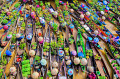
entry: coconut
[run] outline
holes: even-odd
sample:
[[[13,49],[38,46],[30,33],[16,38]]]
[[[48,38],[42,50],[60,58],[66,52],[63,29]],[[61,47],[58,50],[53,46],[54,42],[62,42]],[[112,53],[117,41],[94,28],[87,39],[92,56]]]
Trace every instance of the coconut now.
[[[16,67],[10,67],[10,72],[12,73],[16,72]]]
[[[53,68],[58,67],[58,63],[56,61],[52,63],[52,67],[55,67]]]
[[[81,64],[84,65],[86,65],[87,64],[87,60],[84,58],[81,59]]]
[[[30,56],[34,56],[35,55],[35,51],[34,50],[30,50],[29,53]]]
[[[78,58],[74,58],[74,64],[76,65],[80,64],[80,59]]]
[[[89,16],[90,16],[90,12],[86,12],[86,15]]]
[[[58,74],[58,70],[59,69],[55,68],[51,70],[51,74],[53,75],[57,75]]]
[[[34,79],[38,79],[39,75],[39,73],[37,72],[33,72],[32,77]]]

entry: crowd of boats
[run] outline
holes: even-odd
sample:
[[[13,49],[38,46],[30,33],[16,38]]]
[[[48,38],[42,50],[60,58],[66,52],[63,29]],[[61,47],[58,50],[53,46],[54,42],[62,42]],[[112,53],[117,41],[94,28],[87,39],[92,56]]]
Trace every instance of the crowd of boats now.
[[[80,3],[76,0],[69,0],[65,2],[57,0],[55,0],[54,7],[49,1],[29,0],[21,0],[15,3],[13,9],[8,9],[13,5],[14,1],[9,0],[4,3],[1,3],[0,8],[0,29],[5,31],[1,34],[0,41],[0,79],[57,79],[73,79],[74,73],[82,74],[80,73],[85,73],[85,79],[120,79],[120,38],[119,40],[120,32],[120,0],[85,0],[85,3]],[[114,31],[119,35],[116,36],[110,32],[106,26],[105,19],[115,25],[116,30]],[[102,56],[103,52],[113,71],[111,76],[106,64]],[[99,41],[106,42],[107,48],[103,48],[99,45]],[[75,79],[80,79],[79,77]]]

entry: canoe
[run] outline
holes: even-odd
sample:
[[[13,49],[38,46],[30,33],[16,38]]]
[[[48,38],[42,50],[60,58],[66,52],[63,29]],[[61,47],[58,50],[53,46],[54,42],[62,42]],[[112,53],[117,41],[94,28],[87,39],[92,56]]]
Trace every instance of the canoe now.
[[[57,41],[53,32],[52,33],[50,47],[51,54],[50,52],[50,56],[49,60],[50,58],[49,65],[48,69],[49,69],[47,72],[48,79],[49,78],[57,79],[58,77],[59,63],[59,56],[57,54],[58,51],[57,46]]]
[[[63,13],[60,7],[59,2],[58,0],[55,1],[56,5],[56,10],[58,13],[58,18],[61,24],[62,24],[62,27],[65,31],[66,25],[65,20],[63,14]]]
[[[70,51],[69,47],[69,43],[68,43],[66,38],[65,37],[64,45],[64,49],[65,55],[64,53],[65,56],[64,57],[66,65],[66,69],[67,77],[69,79],[73,79],[73,74],[74,74],[73,70],[74,66],[72,59],[72,54],[71,56],[69,49]]]
[[[25,60],[21,62],[25,64],[22,64],[22,75],[23,75],[23,78],[29,78],[32,73],[31,71],[33,71],[31,70],[32,69],[32,64],[33,64],[33,57],[34,57],[35,53],[33,50],[32,51],[30,50],[31,49],[32,39],[33,38],[33,20],[32,20],[32,17],[30,15],[31,14],[31,11],[30,10],[26,10],[26,15],[25,15],[25,24],[26,24],[26,29],[25,29],[25,32],[26,33],[25,36],[26,36],[26,52],[23,53],[26,55],[27,54],[28,55],[28,59]],[[27,66],[28,65],[27,69],[28,68],[28,71],[25,70],[25,69],[23,69],[24,65]],[[26,63],[28,63],[26,64]],[[25,72],[27,72],[25,73]],[[28,59],[29,59],[29,60]],[[27,62],[28,61],[28,62]],[[25,62],[25,63],[24,62]]]
[[[71,31],[74,32],[74,25],[72,24],[70,16],[67,5],[63,5],[63,15],[66,22],[68,29],[69,27]]]
[[[105,77],[109,79],[110,77],[109,72],[108,74],[108,70],[106,66],[104,60],[103,62],[103,58],[102,58],[100,53],[102,52],[99,52],[97,48],[96,48],[94,44],[93,47],[92,46],[94,57],[95,55],[96,65],[98,66],[98,70],[101,72],[101,76],[105,78]],[[101,67],[100,65],[99,67],[100,64],[97,63],[101,63]]]
[[[99,56],[101,56],[99,50],[98,52],[97,48],[94,43],[93,43],[92,50],[93,48],[93,53],[95,56],[93,57],[95,57],[95,61],[97,65],[98,69],[96,69],[97,71],[97,76],[100,78],[105,78],[105,74],[106,76],[106,77],[110,78],[109,73],[108,75],[108,71],[105,64],[104,65],[103,59]],[[88,35],[84,35],[86,34],[84,32],[83,36],[86,40],[88,37]],[[104,68],[100,68],[98,64],[100,62],[101,62],[103,67]],[[101,59],[99,60],[100,59],[96,59],[97,57]],[[89,41],[91,41],[90,39],[89,37]],[[102,70],[101,71],[101,69],[102,69]],[[104,74],[103,75],[103,73],[104,73]],[[91,42],[91,43],[92,43],[92,42]]]
[[[46,5],[46,7],[44,11],[43,9],[44,13],[44,16],[47,23],[48,24],[50,25],[50,29],[52,29],[56,34],[58,30],[58,28],[59,28],[57,23],[55,23],[53,17],[51,16],[53,15],[49,13],[50,10],[48,6]],[[46,2],[47,5],[49,3]]]
[[[45,19],[43,15],[42,8],[40,7],[38,7],[36,11],[36,14],[38,17],[42,26],[45,27]],[[41,24],[37,23],[35,24],[39,25]]]
[[[78,56],[77,56],[77,52],[76,52],[77,50],[76,50],[76,44],[75,44],[75,41],[73,35],[72,35],[72,32],[70,32],[70,29],[68,33],[68,42],[69,42],[70,55],[71,55],[71,59],[74,63],[75,66],[74,66],[75,71],[78,73],[79,72],[79,66],[80,66],[79,64],[81,63],[79,62],[81,60],[78,58]],[[77,61],[78,61],[78,62]],[[77,63],[76,62],[77,62]]]
[[[56,11],[52,6],[53,5],[50,5],[49,10],[49,11],[55,19],[58,19],[56,20],[60,22],[60,24],[59,29],[62,30],[63,28],[63,31],[66,31],[66,27],[65,29],[66,26],[66,23],[63,16],[61,15],[63,15],[62,11],[57,9]]]
[[[113,70],[113,71],[112,75],[113,73],[112,78],[114,78],[112,79],[117,78],[115,79],[120,78],[119,73],[117,73],[118,68],[117,70],[118,66],[118,64],[116,60],[110,53],[110,51],[109,53],[107,49],[105,49],[105,55],[107,59],[108,60],[110,65]]]
[[[50,38],[50,30],[49,25],[48,27],[45,34],[44,39],[42,51],[42,55],[40,63],[41,63],[41,72],[43,76],[43,78],[46,78],[47,74],[47,67],[49,67],[49,62],[50,48],[50,41],[51,43]]]
[[[91,79],[89,78],[95,78],[95,79],[99,77],[97,77],[96,68],[98,71],[95,60],[93,53],[93,51],[90,46],[90,43],[87,39],[86,44],[86,57],[88,62],[87,65],[87,70],[88,74],[87,72],[87,78]]]
[[[84,43],[80,30],[78,29],[77,37],[76,44],[78,57],[81,59],[84,58],[86,59],[86,55]],[[86,70],[85,65],[87,64],[84,64],[80,63],[82,71],[84,72]]]
[[[119,56],[120,52],[119,54],[118,50],[115,49],[111,44],[107,44],[110,51],[117,61],[120,66],[120,60]]]

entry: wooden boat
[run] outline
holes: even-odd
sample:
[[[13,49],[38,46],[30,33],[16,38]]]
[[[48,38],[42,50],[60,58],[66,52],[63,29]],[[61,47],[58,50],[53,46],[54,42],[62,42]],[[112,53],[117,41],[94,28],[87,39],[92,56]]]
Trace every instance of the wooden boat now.
[[[87,72],[88,70],[87,78],[91,79],[89,78],[95,78],[96,79],[97,77],[96,73],[97,75],[96,70],[97,66],[96,65],[95,59],[93,55],[93,51],[90,46],[90,43],[87,39],[86,46],[86,57],[88,62],[87,65]],[[98,70],[98,69],[97,68],[97,70]]]
[[[79,68],[80,60],[77,56],[76,47],[75,41],[71,31],[69,30],[68,36],[69,35],[68,37],[70,38],[68,39],[70,52],[72,57],[71,58],[72,61],[74,61],[74,65],[76,65],[74,67],[76,72],[79,72]]]
[[[80,30],[78,28],[77,39],[76,44],[78,57],[82,59],[83,57],[85,61],[86,59],[86,61],[83,65],[81,62],[80,66],[81,65],[82,72],[83,71],[87,70],[85,68],[86,63],[87,65],[86,55],[84,43]]]
[[[13,47],[13,51],[12,48],[8,47],[9,46],[13,45],[9,43],[11,43],[11,41],[9,39],[8,45],[4,48],[2,52],[3,52],[1,58],[1,64],[0,62],[1,67],[2,69],[3,67],[2,72],[5,72],[1,75],[3,75],[2,78],[5,78],[6,76],[6,74],[5,73],[7,68],[6,67],[8,66],[6,66],[9,62],[13,53],[15,52]]]
[[[57,79],[58,77],[59,63],[58,65],[59,61],[59,56],[57,54],[58,50],[57,52],[57,44],[54,33],[52,32],[51,40],[50,47],[51,47],[50,50],[51,51],[49,59],[49,64],[47,74],[48,78],[50,78]]]
[[[33,65],[34,65],[34,63],[35,55],[37,55],[37,44],[36,40],[35,35],[34,35],[31,42],[31,46],[29,52],[30,57],[31,55],[30,60],[31,68],[31,72],[32,76],[30,77],[34,78],[33,74],[35,73]],[[34,54],[30,54],[33,53],[34,53]],[[34,25],[34,27],[35,27],[35,26]],[[39,53],[39,52],[38,51],[38,53]]]
[[[43,27],[45,27],[45,21],[41,7],[39,7],[38,6],[37,11],[36,13],[39,18],[40,22]],[[41,24],[37,23],[35,24],[39,25]]]
[[[100,71],[101,75],[100,77],[106,78],[105,77],[109,79],[110,78],[107,67],[106,66],[102,58],[100,53],[102,52],[99,52],[95,46],[95,45],[92,46],[94,57],[95,55],[95,61],[99,71]],[[101,63],[101,67],[100,65],[99,67],[100,64],[97,63]]]
[[[28,16],[28,18],[26,17],[28,19],[25,20],[26,24],[26,36],[27,44],[28,48],[27,48],[29,51],[31,43],[33,35],[33,29],[32,18],[30,16],[30,12],[28,11],[29,18]]]
[[[59,10],[60,11],[62,12],[59,12],[59,15],[58,12],[58,8],[56,11],[52,6],[52,4],[51,6],[50,4],[49,11],[55,19],[57,19],[60,23],[59,29],[63,30],[62,29],[65,31],[66,30],[65,26],[66,28],[66,23],[63,16],[61,15],[63,15],[62,11],[61,10]]]
[[[47,74],[46,75],[47,71],[47,67],[49,67],[48,63],[49,65],[48,61],[49,62],[50,48],[50,41],[51,43],[50,38],[50,30],[49,25],[48,27],[45,34],[44,39],[42,51],[42,57],[40,58],[42,58],[40,62],[42,67],[41,68],[41,72],[43,76],[43,78],[46,78]]]
[[[28,71],[30,73],[26,74],[27,77],[26,78],[29,78],[30,74],[32,74],[33,57],[34,58],[35,52],[34,50],[31,50],[31,44],[32,44],[32,40],[34,36],[34,34],[33,34],[33,20],[32,21],[31,10],[28,10],[26,11],[25,22],[26,23],[26,30],[25,30],[25,33],[26,33],[26,51],[29,56],[28,56],[29,58],[28,59],[29,59],[29,61],[28,60],[25,60],[25,61],[28,61],[28,63],[26,63],[30,65],[30,67],[28,66],[29,68],[31,67],[31,69],[29,69],[30,70],[30,72]],[[30,64],[29,63],[30,63]],[[25,75],[25,74],[24,75]]]
[[[58,18],[61,24],[62,24],[62,27],[65,31],[66,25],[66,24],[63,14],[62,10],[60,9],[59,2],[58,0],[55,0],[57,12],[58,12]]]
[[[112,45],[108,44],[107,44],[109,48],[110,51],[117,61],[120,66],[120,64],[119,54],[118,50],[115,49]]]
[[[117,63],[115,58],[110,54],[111,53],[107,51],[109,50],[105,49],[105,53],[106,51],[105,55],[107,59],[108,60],[110,65],[113,70],[113,74],[112,78],[116,78],[116,79],[120,77],[119,74],[118,72],[117,74],[117,71],[118,63]]]
[[[64,59],[65,59],[66,67],[67,78],[69,79],[73,79],[73,72],[74,74],[73,70],[74,66],[73,65],[72,57],[69,50],[70,50],[69,47],[69,43],[68,43],[66,38],[65,37],[64,46],[64,50],[65,54]]]
[[[30,31],[31,31],[31,26],[30,28],[31,22],[30,14],[29,10],[25,9],[25,11],[23,13],[23,18],[20,18],[21,22],[20,20],[21,23],[19,23],[21,27],[18,27],[18,28],[17,32],[20,33],[22,36],[19,37],[21,38],[18,38],[18,39],[17,43],[20,44],[17,48],[17,50],[21,50],[17,52],[17,57],[16,55],[17,59],[16,57],[17,69],[17,73],[18,73],[16,77],[19,78],[23,79],[26,78],[30,78],[31,72],[31,70],[30,57],[29,52],[30,46],[29,39],[27,39],[27,37]],[[23,34],[26,33],[24,37],[24,35],[22,35]],[[25,25],[26,23],[26,27],[25,29]],[[18,37],[19,35],[18,33]],[[26,39],[25,37],[26,35]]]
[[[46,5],[46,9],[44,11],[44,16],[47,23],[48,24],[49,24],[51,29],[56,33],[58,30],[58,24],[54,22],[54,20],[52,16],[53,15],[49,13],[49,9],[48,5]],[[46,4],[48,4],[47,1]]]
[[[67,25],[70,29],[73,33],[74,31],[74,25],[72,24],[70,16],[67,5],[69,4],[67,4],[63,6],[63,15]]]
[[[40,21],[39,20],[38,18],[37,20],[38,16],[36,12],[35,22],[36,20],[35,24],[34,28],[33,28],[35,33],[34,36],[34,37],[33,41],[31,45],[32,47],[32,51],[33,49],[36,53],[36,54],[33,61],[33,67],[32,78],[39,78],[44,76],[42,74],[40,77],[41,72],[41,68],[40,63],[41,57],[42,53],[41,55],[42,52],[40,52],[42,47],[43,41],[44,40],[41,41],[42,38],[43,40],[43,32],[42,27],[41,27],[38,25],[36,24]],[[40,41],[39,42],[39,40],[40,40]],[[36,75],[35,76],[35,74],[36,74]]]
[[[99,60],[97,59],[95,60],[96,61],[96,65],[98,63],[98,61],[100,62],[102,62],[103,65],[104,67],[102,68],[102,70],[98,68],[98,69],[96,68],[97,71],[97,76],[99,76],[99,78],[105,78],[105,76],[104,77],[102,72],[103,71],[107,77],[109,78],[109,75],[108,72],[106,72],[107,71],[107,69],[104,63],[103,60]],[[96,53],[93,53],[95,55],[95,58],[96,56],[98,57],[101,58],[101,57],[99,57],[100,56],[99,51],[97,49],[95,45],[94,46],[95,49],[92,51],[95,52],[96,49],[97,54],[99,54],[99,55],[96,55]],[[84,34],[82,34],[84,38],[86,38],[87,39],[88,38],[88,35],[85,35],[85,33]],[[98,65],[97,67],[99,67]],[[106,70],[104,71],[104,69]],[[93,47],[92,48],[93,49]],[[80,29],[80,28],[79,28]],[[89,40],[90,41],[90,40]],[[91,40],[92,41],[92,40]],[[94,44],[94,43],[93,44]],[[101,73],[101,74],[100,73]],[[107,74],[107,75],[106,75]]]

